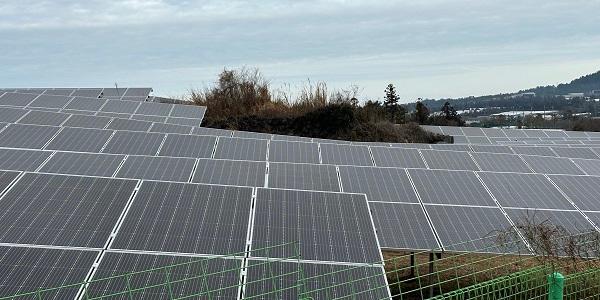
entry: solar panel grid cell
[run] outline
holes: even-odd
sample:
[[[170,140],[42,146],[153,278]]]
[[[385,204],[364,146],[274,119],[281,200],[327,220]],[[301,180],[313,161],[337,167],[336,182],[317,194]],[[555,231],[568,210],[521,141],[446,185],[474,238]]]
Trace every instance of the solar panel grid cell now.
[[[59,174],[96,176],[111,177],[117,170],[125,156],[121,155],[106,154],[88,153],[62,152],[56,152],[52,158],[39,170],[43,172]]]
[[[4,229],[0,236],[0,242],[11,243],[102,248],[105,244],[113,229],[120,214],[134,190],[137,181],[92,177],[84,177],[28,173],[23,176],[4,196],[0,204],[0,208],[3,213],[0,217],[0,224]]]
[[[379,262],[381,258],[367,203],[364,195],[286,190],[267,189],[259,188],[257,192],[252,243],[252,257],[292,257],[300,253],[303,259],[327,261],[369,263]],[[259,250],[271,246],[279,246],[271,249]]]
[[[327,165],[299,164],[277,163],[269,163],[269,187],[279,188],[325,191],[339,191],[339,185],[335,166]]]
[[[112,245],[112,249],[127,249],[187,253],[212,254],[223,254],[240,253],[245,250],[246,239],[252,194],[252,189],[239,187],[146,181],[141,186],[131,208]]]
[[[344,192],[362,193],[366,194],[369,201],[398,202],[404,202],[417,203],[419,202],[406,173],[403,169],[389,168],[360,167],[348,166],[340,166],[339,168],[342,185]]]

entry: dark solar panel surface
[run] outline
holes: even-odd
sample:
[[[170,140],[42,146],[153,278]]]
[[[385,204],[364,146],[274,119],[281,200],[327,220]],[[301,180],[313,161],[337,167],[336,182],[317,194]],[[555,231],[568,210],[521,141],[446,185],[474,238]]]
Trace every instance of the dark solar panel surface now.
[[[3,213],[0,217],[0,226],[4,229],[0,234],[0,242],[10,243],[89,247],[100,248],[104,246],[115,225],[120,214],[134,190],[137,181],[92,177],[83,177],[29,173],[23,176],[5,195],[0,202],[0,209]]]
[[[364,195],[271,189],[259,188],[256,202],[252,246],[252,257],[292,257],[299,250],[303,259],[313,260],[363,263],[376,262],[381,260],[372,223],[368,206]],[[278,247],[266,250],[255,250],[278,245]]]
[[[138,191],[132,206],[112,245],[113,249],[130,249],[203,254],[228,254],[244,252],[245,248],[252,194],[252,188],[146,181],[142,185]]]

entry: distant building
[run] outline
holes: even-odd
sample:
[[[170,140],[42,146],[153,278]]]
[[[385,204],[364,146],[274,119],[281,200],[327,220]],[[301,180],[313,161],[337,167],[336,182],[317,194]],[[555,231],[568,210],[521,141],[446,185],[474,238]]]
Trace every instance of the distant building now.
[[[536,96],[536,93],[534,92],[524,92],[526,93],[521,93],[512,95],[511,98],[532,98]]]
[[[562,96],[564,97],[562,98],[568,99],[566,100],[578,98],[583,98],[585,97],[585,93],[570,93]]]
[[[588,93],[586,93],[586,95],[592,97],[596,97],[600,96],[600,90],[593,90]]]

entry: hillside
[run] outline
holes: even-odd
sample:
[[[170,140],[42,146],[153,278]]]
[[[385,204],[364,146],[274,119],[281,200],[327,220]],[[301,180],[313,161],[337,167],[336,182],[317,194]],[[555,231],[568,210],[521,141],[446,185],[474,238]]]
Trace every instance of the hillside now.
[[[461,110],[473,108],[507,108],[517,110],[523,109],[530,110],[542,110],[553,109],[557,110],[570,109],[575,111],[586,107],[585,102],[580,99],[574,99],[568,100],[561,96],[570,93],[586,93],[595,90],[600,90],[600,70],[598,72],[580,77],[569,82],[557,85],[540,86],[533,88],[512,92],[474,97],[469,97],[450,99],[431,99],[423,100],[423,103],[433,111],[438,111],[446,101],[450,102],[457,110]],[[530,93],[530,91],[537,94],[533,97],[512,97],[513,95],[523,93]],[[409,110],[414,109],[416,103],[410,103],[406,105]]]

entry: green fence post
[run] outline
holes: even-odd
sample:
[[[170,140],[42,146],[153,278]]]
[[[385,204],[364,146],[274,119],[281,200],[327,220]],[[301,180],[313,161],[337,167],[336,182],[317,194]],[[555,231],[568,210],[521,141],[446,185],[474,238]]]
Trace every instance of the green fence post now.
[[[547,279],[549,291],[548,295],[548,299],[551,300],[562,300],[563,298],[564,284],[564,276],[557,272],[550,274]]]

